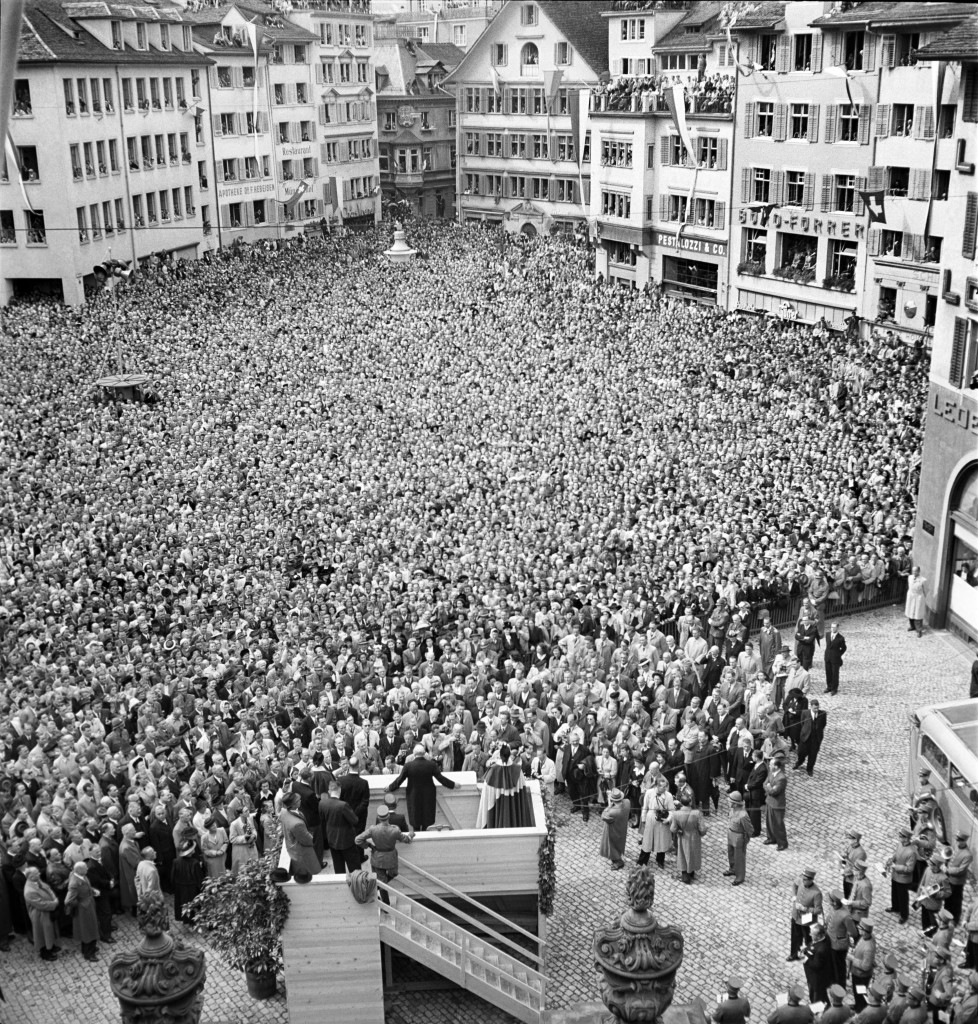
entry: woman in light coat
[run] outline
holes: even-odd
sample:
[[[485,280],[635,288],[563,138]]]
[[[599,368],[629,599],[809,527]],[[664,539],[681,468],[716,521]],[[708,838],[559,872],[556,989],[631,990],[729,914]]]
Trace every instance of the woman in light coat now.
[[[638,864],[643,865],[649,862],[651,854],[655,853],[657,866],[664,866],[666,853],[671,852],[673,848],[673,839],[669,819],[675,809],[675,802],[669,790],[667,777],[659,775],[656,779],[654,788],[647,790],[643,802],[640,822],[643,832]]]
[[[905,615],[909,621],[908,632],[916,629],[918,636],[922,636],[923,619],[926,613],[926,579],[920,576],[920,566],[914,566],[908,582],[908,590],[905,603]]]
[[[55,960],[60,949],[56,944],[58,936],[54,918],[54,913],[59,907],[58,897],[50,887],[42,881],[39,869],[35,867],[30,867],[25,871],[26,881],[24,892],[24,898],[33,929],[33,946],[39,953],[42,960]]]
[[[229,844],[228,835],[224,828],[218,824],[215,818],[211,817],[206,821],[201,843],[207,878],[220,878],[225,872],[225,856]]]
[[[229,841],[232,849],[231,874],[236,875],[241,866],[250,861],[259,859],[256,843],[257,833],[247,805],[242,805],[238,815],[230,824],[229,833]]]

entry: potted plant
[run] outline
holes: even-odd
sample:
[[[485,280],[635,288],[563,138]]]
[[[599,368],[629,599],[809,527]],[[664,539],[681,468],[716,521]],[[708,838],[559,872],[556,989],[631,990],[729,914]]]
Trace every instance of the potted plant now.
[[[276,993],[276,974],[283,968],[281,934],[290,910],[290,900],[273,879],[272,873],[277,867],[277,854],[269,853],[263,858],[242,865],[236,875],[227,873],[220,877],[206,880],[203,890],[190,905],[195,921],[195,930],[205,937],[213,949],[229,967],[246,972],[249,995],[258,999],[268,999]]]

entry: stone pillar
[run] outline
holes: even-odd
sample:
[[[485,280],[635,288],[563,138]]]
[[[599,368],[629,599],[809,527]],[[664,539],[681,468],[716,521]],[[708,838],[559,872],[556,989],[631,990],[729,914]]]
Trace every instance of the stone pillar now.
[[[599,985],[601,998],[612,1015],[612,1020],[636,1024],[657,1024],[673,1001],[676,974],[683,960],[683,935],[677,927],[660,925],[651,910],[655,886],[654,875],[648,867],[640,867],[630,875],[626,890],[630,907],[614,923],[595,929],[593,947],[596,968],[601,974]]]
[[[204,952],[188,947],[168,934],[168,917],[162,896],[152,892],[139,901],[138,923],[144,937],[135,949],[114,955],[109,967],[110,983],[113,993],[119,1001],[122,1024],[199,1024],[202,1010],[205,975]]]

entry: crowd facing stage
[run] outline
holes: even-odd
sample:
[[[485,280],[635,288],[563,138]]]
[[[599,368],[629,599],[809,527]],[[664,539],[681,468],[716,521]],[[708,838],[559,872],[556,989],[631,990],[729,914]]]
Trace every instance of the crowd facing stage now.
[[[618,788],[637,817],[658,770],[680,803],[679,762],[717,756],[689,807],[706,811],[721,780],[759,813],[734,768],[746,759],[772,765],[800,742],[804,715],[812,719],[811,665],[832,637],[831,614],[906,588],[927,369],[922,352],[779,320],[685,305],[594,280],[592,249],[569,240],[504,237],[476,228],[415,226],[408,234],[422,258],[406,267],[383,263],[389,231],[303,240],[279,249],[225,251],[206,263],[162,264],[79,311],[34,303],[5,311],[0,429],[7,460],[0,511],[0,720],[3,730],[1,933],[27,929],[26,871],[53,892],[61,922],[78,864],[112,861],[122,843],[147,844],[158,864],[173,849],[217,871],[260,851],[304,776],[342,780],[351,770],[396,776],[416,756],[442,770],[487,770],[500,747],[547,785],[574,787],[570,750],[595,764],[578,809]],[[156,383],[153,403],[96,403],[91,387],[116,350]]]

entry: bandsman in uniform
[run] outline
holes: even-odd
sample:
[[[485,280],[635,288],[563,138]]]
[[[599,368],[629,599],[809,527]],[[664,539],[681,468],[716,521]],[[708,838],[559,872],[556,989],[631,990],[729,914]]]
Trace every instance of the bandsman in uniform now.
[[[955,845],[945,869],[950,888],[950,893],[945,902],[945,908],[952,914],[955,925],[960,923],[964,890],[974,859],[968,844],[969,838],[968,833],[959,830],[955,836]]]
[[[829,892],[830,907],[825,916],[825,926],[832,950],[835,984],[845,987],[847,976],[847,956],[850,946],[850,939],[848,927],[849,917],[848,909],[842,903],[843,897],[840,890],[834,889]]]
[[[937,914],[937,927],[931,939],[932,944],[950,950],[954,934],[955,928],[954,920],[952,915],[948,909],[944,906]]]
[[[819,1024],[845,1024],[854,1016],[854,1011],[844,1003],[846,993],[844,987],[838,984],[833,984],[828,989],[829,1004],[822,1013]]]
[[[726,997],[718,1003],[712,1014],[712,1020],[718,1024],[745,1024],[751,1013],[751,1007],[748,999],[740,994],[744,984],[742,979],[736,975],[731,975],[726,981],[727,991]]]
[[[895,988],[899,965],[896,956],[892,953],[888,953],[883,960],[881,976],[875,980],[875,984],[879,987],[883,994],[883,1001],[888,1004],[891,1000],[893,996]]]
[[[793,902],[791,914],[791,946],[788,961],[798,961],[801,947],[811,942],[810,928],[815,919],[822,916],[823,911],[822,892],[815,883],[816,872],[814,868],[805,868],[800,877],[796,879],[793,885]]]
[[[935,850],[921,878],[915,901],[921,912],[921,923],[926,937],[931,937],[936,930],[938,913],[942,908],[950,889],[944,869],[945,859],[939,850]]]
[[[915,830],[911,841],[915,847],[917,856],[912,884],[912,888],[915,892],[919,887],[920,881],[930,858],[934,853],[937,846],[937,838],[933,825],[927,821],[919,825]]]
[[[853,863],[854,874],[850,898],[850,907],[853,918],[857,921],[861,920],[867,916],[872,905],[873,897],[873,886],[871,881],[867,876],[868,864],[866,860],[860,860]]]
[[[804,989],[799,985],[795,984],[788,988],[788,999],[787,1004],[777,1008],[767,1017],[767,1024],[813,1024],[814,1016],[809,1006],[801,1006],[801,1001],[804,997]]]
[[[927,958],[926,979],[927,1007],[932,1016],[933,1024],[939,1024],[939,1015],[949,1009],[954,992],[953,972],[950,962],[951,952],[943,947],[932,946]]]
[[[926,996],[923,990],[916,984],[910,987],[907,994],[907,1004],[899,1024],[925,1024],[928,1014],[926,1003]]]
[[[908,1005],[907,996],[913,980],[905,973],[897,973],[894,992],[889,1002],[886,1020],[886,1024],[902,1024],[902,1019],[904,1012]]]
[[[852,1018],[853,1024],[884,1024],[887,1012],[887,1008],[883,1001],[883,991],[872,981],[867,987],[866,1000],[866,1006]]]
[[[906,923],[909,916],[910,891],[914,878],[914,870],[917,860],[917,849],[911,841],[913,833],[909,828],[904,827],[899,830],[899,844],[885,864],[885,868],[889,872],[891,885],[891,903],[886,912],[897,914],[901,923]]]
[[[868,920],[860,920],[859,925],[859,938],[847,958],[850,970],[854,1000],[854,1007],[859,1014],[867,1004],[866,993],[875,972],[877,947],[874,935],[874,924]]]
[[[849,899],[852,889],[854,874],[854,864],[859,861],[867,861],[867,854],[861,843],[862,835],[857,829],[850,829],[846,834],[849,844],[841,859],[843,879],[843,896]]]
[[[953,1005],[952,1024],[976,1024],[978,1020],[978,971],[972,971],[968,978],[969,991]]]

